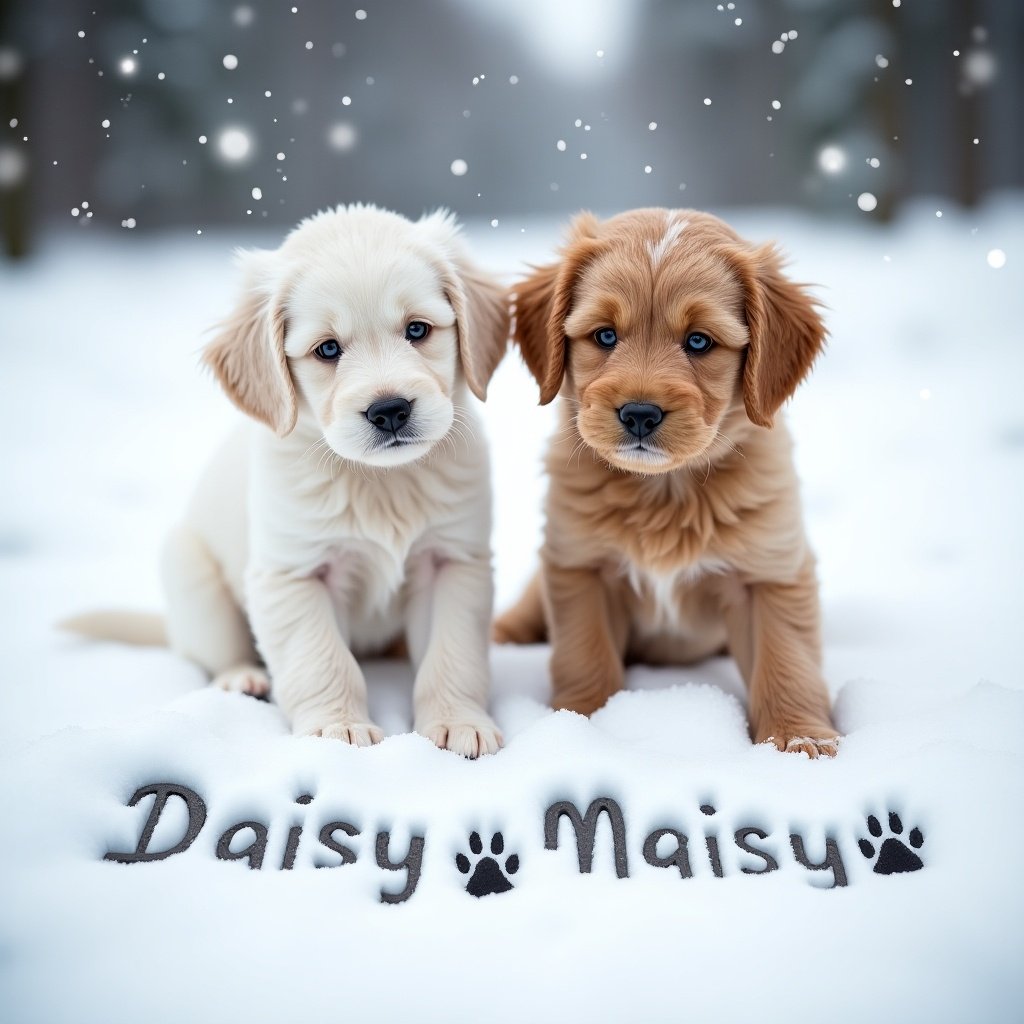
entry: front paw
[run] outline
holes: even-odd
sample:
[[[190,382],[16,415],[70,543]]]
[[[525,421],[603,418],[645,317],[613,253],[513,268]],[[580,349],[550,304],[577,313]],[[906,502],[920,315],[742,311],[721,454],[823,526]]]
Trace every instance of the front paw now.
[[[812,760],[821,757],[833,757],[837,756],[840,739],[832,725],[825,723],[813,723],[793,726],[774,724],[761,726],[755,734],[755,743],[771,743],[781,752],[796,753],[806,753]]]
[[[623,686],[622,669],[615,672],[607,672],[602,676],[596,673],[592,675],[581,675],[575,672],[571,674],[553,671],[553,688],[551,706],[556,710],[568,710],[587,716],[602,708],[613,695],[621,690]]]
[[[439,748],[449,750],[462,756],[473,759],[483,755],[496,753],[503,744],[503,737],[497,726],[490,717],[480,712],[467,716],[456,713],[442,714],[416,720],[415,731],[435,743]]]
[[[364,747],[380,743],[384,737],[383,731],[377,726],[371,722],[360,722],[344,720],[333,722],[308,731],[304,735],[320,736],[326,739],[340,740],[353,746]]]
[[[561,692],[556,690],[552,697],[551,706],[554,710],[567,710],[588,717],[605,705],[612,694],[604,691],[594,691],[583,694],[568,692]]]

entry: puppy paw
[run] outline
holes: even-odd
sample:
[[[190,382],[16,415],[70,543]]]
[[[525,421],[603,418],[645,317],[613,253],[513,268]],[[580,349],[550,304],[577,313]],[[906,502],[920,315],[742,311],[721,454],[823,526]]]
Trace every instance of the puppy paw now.
[[[371,722],[353,722],[346,721],[332,723],[311,731],[308,735],[320,736],[326,739],[340,740],[354,746],[363,747],[374,745],[381,742],[384,737],[383,731]]]
[[[553,698],[551,704],[552,710],[567,710],[588,717],[605,705],[608,698],[604,696],[584,699]]]
[[[581,672],[578,665],[568,667],[552,662],[552,692],[551,707],[555,710],[569,710],[587,717],[604,706],[613,695],[622,690],[624,683],[624,671],[620,662],[607,662]]]
[[[556,690],[552,697],[551,706],[554,710],[568,710],[584,716],[589,716],[603,707],[620,687],[614,689],[610,688],[597,688],[586,690],[578,687],[571,691],[560,691]]]
[[[416,725],[416,731],[432,741],[441,749],[446,749],[465,757],[473,759],[483,755],[496,753],[504,743],[501,732],[490,718],[484,715],[467,720],[446,719],[434,719]]]
[[[838,752],[840,737],[834,734],[834,730],[827,727],[810,729],[779,729],[762,730],[763,734],[759,733],[755,743],[772,743],[780,752],[795,753],[804,753],[813,760],[819,757],[835,757]]]
[[[257,698],[264,698],[270,693],[270,681],[266,672],[261,668],[248,665],[239,665],[226,670],[217,675],[213,680],[213,685],[229,692],[238,692],[248,694]]]

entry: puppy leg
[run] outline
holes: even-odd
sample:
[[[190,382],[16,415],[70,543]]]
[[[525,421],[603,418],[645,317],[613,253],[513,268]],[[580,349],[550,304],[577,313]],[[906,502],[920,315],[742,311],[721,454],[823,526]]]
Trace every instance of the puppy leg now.
[[[408,614],[408,640],[411,657],[417,668],[414,691],[415,730],[440,746],[468,757],[495,753],[502,744],[502,735],[486,710],[490,682],[489,657],[489,630],[493,597],[490,561],[437,561],[430,559],[419,567],[411,584]]]
[[[837,730],[831,720],[829,695],[820,670],[820,611],[813,561],[809,558],[796,580],[790,583],[757,582],[736,589],[725,601],[724,610],[730,645],[748,685],[751,729],[755,743],[772,742],[781,751],[805,752],[812,758],[822,755],[835,756],[838,746]]]
[[[331,598],[324,584],[315,577],[297,577],[285,572],[252,570],[247,581],[251,618],[258,646],[270,671],[274,698],[290,720],[294,735],[320,735],[362,746],[380,742],[383,732],[369,720],[365,681],[357,662],[340,635]]]
[[[509,609],[495,620],[492,631],[494,642],[501,643],[529,644],[542,643],[547,639],[547,626],[543,604],[541,576],[539,570],[531,579],[518,601]]]
[[[551,669],[553,687],[552,706],[588,715],[599,708],[624,685],[623,661],[628,633],[627,618],[615,595],[611,593],[597,571],[580,568],[565,568],[546,563],[544,570],[545,596],[552,648]]]
[[[168,536],[162,551],[161,572],[167,607],[167,626],[169,646],[177,653],[197,663],[214,677],[214,685],[229,690],[263,697],[269,690],[269,679],[259,663],[246,617],[226,583],[219,565],[201,538],[186,526],[180,526]]]

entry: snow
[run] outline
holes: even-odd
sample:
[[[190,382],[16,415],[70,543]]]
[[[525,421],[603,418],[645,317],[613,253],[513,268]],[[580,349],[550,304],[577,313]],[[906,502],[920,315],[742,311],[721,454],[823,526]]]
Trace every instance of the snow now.
[[[226,160],[233,163],[241,162],[248,156],[252,147],[252,141],[249,135],[244,129],[237,127],[230,127],[221,132],[218,141],[219,154]]]
[[[825,665],[845,739],[836,760],[813,762],[748,743],[737,670],[724,658],[684,669],[631,669],[628,688],[589,720],[548,710],[544,648],[494,649],[494,712],[508,740],[499,756],[467,763],[410,734],[410,671],[394,662],[369,666],[371,713],[390,736],[373,750],[290,736],[275,706],[205,688],[200,672],[165,651],[84,643],[55,633],[51,623],[74,610],[106,606],[158,608],[157,550],[213,443],[235,415],[195,364],[205,329],[226,313],[235,284],[230,249],[275,241],[267,234],[101,232],[99,223],[50,238],[36,259],[0,275],[4,346],[0,585],[2,645],[0,740],[0,1016],[6,1021],[292,1020],[346,1016],[429,1020],[786,1020],[809,1011],[836,1020],[1011,1020],[1024,995],[1023,881],[1014,861],[1024,841],[1024,676],[1019,636],[1024,594],[1024,412],[1020,409],[1022,292],[1011,271],[992,269],[992,250],[1014,257],[1024,239],[1024,203],[1006,199],[970,215],[924,203],[895,225],[820,223],[791,213],[743,211],[728,218],[751,239],[777,238],[793,257],[793,276],[820,283],[832,336],[827,354],[790,408],[810,534],[818,554],[825,616]],[[541,453],[554,421],[514,354],[500,367],[484,412],[495,455],[497,602],[511,602],[532,570],[541,524]],[[104,863],[106,851],[133,851],[153,798],[126,806],[136,788],[161,781],[190,787],[204,798],[209,816],[189,850],[155,863]],[[544,849],[545,809],[570,799],[581,812],[597,797],[612,797],[624,812],[628,878],[617,878],[608,819],[598,823],[592,874],[580,874],[572,828],[562,819],[557,850]],[[508,272],[548,259],[558,225],[508,217],[471,224],[470,238],[486,265]],[[880,876],[857,848],[871,814],[886,825],[890,811],[923,834],[920,872]],[[454,858],[475,860],[471,832],[519,857],[510,891],[474,899]],[[268,827],[263,868],[216,859],[218,836],[249,819]],[[419,880],[406,903],[381,904],[408,876],[376,865],[374,840],[386,831],[391,860],[403,860],[415,835],[425,837]],[[644,840],[657,828],[687,834],[693,878],[644,861]],[[834,839],[848,885],[828,889],[836,871],[805,868],[792,850],[792,833],[813,865]],[[172,846],[187,825],[182,803],[171,798],[150,849]],[[321,825],[350,822],[352,864],[316,842]],[[731,834],[756,827],[779,870],[757,875],[765,861],[740,850]],[[293,869],[280,870],[291,828],[302,827]],[[723,878],[714,874],[706,837],[717,838]],[[664,836],[654,853],[668,857],[675,842]]]
[[[845,151],[840,147],[833,145],[829,145],[822,148],[818,155],[818,166],[827,173],[834,174],[841,172],[845,168],[847,161],[847,157]]]

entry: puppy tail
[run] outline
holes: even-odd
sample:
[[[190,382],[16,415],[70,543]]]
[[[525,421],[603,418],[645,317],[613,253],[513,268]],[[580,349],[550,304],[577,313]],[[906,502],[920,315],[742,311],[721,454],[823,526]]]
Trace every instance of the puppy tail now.
[[[531,579],[518,602],[496,620],[493,625],[492,635],[495,642],[503,644],[507,643],[522,644],[543,643],[549,638],[544,608],[539,570]]]
[[[85,613],[67,618],[56,624],[58,629],[91,639],[118,642],[138,646],[151,646],[162,647],[169,646],[165,622],[161,615],[148,613],[106,610]]]

